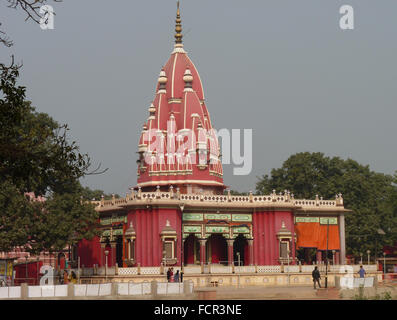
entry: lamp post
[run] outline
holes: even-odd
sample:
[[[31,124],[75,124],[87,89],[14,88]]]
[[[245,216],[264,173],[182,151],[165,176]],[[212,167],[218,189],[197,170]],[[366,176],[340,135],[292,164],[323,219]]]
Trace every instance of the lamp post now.
[[[288,285],[290,284],[290,280],[289,267],[289,259],[290,251],[291,250],[287,249],[287,271]]]
[[[238,269],[239,267],[238,272],[238,289],[240,286],[240,252],[237,252],[236,254],[238,258]]]
[[[27,262],[28,257],[26,254],[25,259],[25,274],[26,282],[28,277]]]
[[[383,252],[384,260],[384,278],[385,280],[386,268],[386,252]]]
[[[104,251],[105,255],[105,281],[107,281],[107,273],[108,261],[108,257],[109,251],[107,250]]]
[[[367,250],[368,262],[368,266],[370,263],[370,250]]]
[[[327,234],[326,251],[326,266],[325,283],[325,288],[329,287],[328,286],[328,249],[329,227],[329,219],[327,219]]]
[[[377,231],[376,242],[375,258],[375,261],[377,261],[378,245],[378,240],[379,236],[385,235],[385,233],[380,227]]]
[[[361,266],[363,263],[362,259],[363,255],[364,254],[360,253],[360,262]]]

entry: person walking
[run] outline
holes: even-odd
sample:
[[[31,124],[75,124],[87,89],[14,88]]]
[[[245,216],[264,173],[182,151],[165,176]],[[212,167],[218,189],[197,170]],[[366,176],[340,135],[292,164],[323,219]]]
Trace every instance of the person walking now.
[[[321,288],[320,280],[321,278],[320,273],[317,266],[315,266],[314,271],[313,269],[312,276],[314,285],[314,289],[316,289],[316,281],[318,284],[319,288]]]
[[[366,273],[366,272],[362,265],[361,264],[359,271],[358,272],[360,276],[360,278],[364,278]]]
[[[179,282],[179,270],[177,270],[174,276],[174,282]]]
[[[183,282],[183,274],[184,274],[182,270],[180,273],[180,282]]]
[[[171,268],[168,268],[167,273],[167,281],[170,282],[171,272]]]

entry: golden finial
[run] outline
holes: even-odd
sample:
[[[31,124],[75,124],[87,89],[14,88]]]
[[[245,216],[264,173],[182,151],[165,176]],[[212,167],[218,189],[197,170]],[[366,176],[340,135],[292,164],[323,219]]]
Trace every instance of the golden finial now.
[[[183,38],[181,31],[182,33],[182,27],[181,23],[182,21],[180,15],[179,1],[177,1],[177,13],[176,17],[175,38],[176,39],[175,42],[177,44],[182,44],[182,36]]]

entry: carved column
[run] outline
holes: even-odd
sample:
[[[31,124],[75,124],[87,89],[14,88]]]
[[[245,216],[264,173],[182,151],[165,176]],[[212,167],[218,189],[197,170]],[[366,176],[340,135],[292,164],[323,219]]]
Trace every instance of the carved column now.
[[[345,260],[346,253],[345,248],[345,224],[344,213],[341,213],[339,217],[339,226],[340,244],[340,262],[341,264],[345,264],[346,263]]]
[[[207,239],[201,239],[199,240],[200,244],[200,264],[205,264],[206,260],[206,243]]]
[[[105,255],[104,251],[105,252],[106,243],[102,242],[100,244],[100,265],[102,268],[105,264],[104,255]]]
[[[233,239],[229,239],[227,240],[228,250],[228,264],[229,266],[233,265],[233,259],[234,261],[233,252],[233,247],[234,241]]]
[[[115,266],[116,262],[116,242],[112,242],[110,243],[111,249],[111,267]]]
[[[335,253],[335,264],[338,265],[340,264],[340,253],[341,252],[337,251]]]
[[[253,239],[248,239],[249,256],[249,264],[251,267],[254,263],[254,256],[253,243]]]

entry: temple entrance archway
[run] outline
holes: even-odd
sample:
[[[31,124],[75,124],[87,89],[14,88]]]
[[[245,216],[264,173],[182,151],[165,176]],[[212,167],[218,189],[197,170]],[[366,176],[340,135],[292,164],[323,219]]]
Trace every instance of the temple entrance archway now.
[[[238,257],[237,253],[240,253],[240,264],[241,266],[248,265],[248,242],[246,238],[242,235],[241,234],[236,237],[234,242],[233,245],[233,255],[234,263],[237,267],[238,263]]]
[[[228,263],[227,248],[227,243],[226,239],[221,235],[223,234],[213,234],[207,239],[206,246],[206,263],[221,264],[227,265]]]
[[[200,244],[198,238],[193,234],[191,234],[185,239],[184,244],[184,265],[187,265],[200,264]]]

